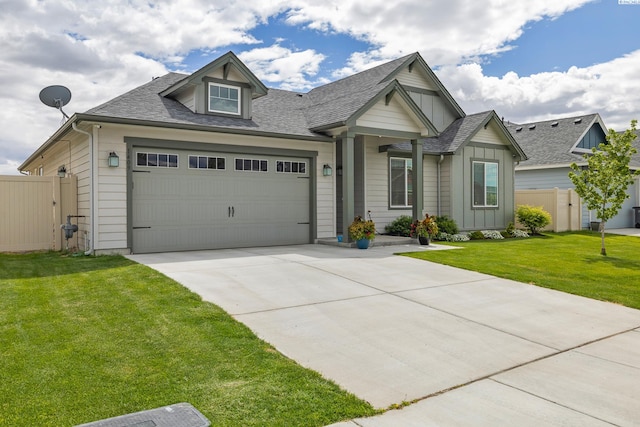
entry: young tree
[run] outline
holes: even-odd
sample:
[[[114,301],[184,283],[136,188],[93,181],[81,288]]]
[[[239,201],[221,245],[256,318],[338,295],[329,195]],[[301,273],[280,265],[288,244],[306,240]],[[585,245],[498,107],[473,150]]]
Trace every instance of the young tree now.
[[[587,165],[584,169],[573,163],[569,177],[575,186],[576,192],[586,203],[589,210],[595,210],[597,218],[601,220],[599,229],[601,236],[601,255],[606,255],[605,242],[605,223],[617,214],[628,195],[626,191],[629,185],[633,184],[633,178],[640,172],[629,170],[630,157],[638,151],[631,145],[634,140],[637,120],[631,120],[631,128],[622,133],[617,133],[613,130],[609,130],[605,143],[600,144],[598,148],[592,148],[592,153],[584,155]]]

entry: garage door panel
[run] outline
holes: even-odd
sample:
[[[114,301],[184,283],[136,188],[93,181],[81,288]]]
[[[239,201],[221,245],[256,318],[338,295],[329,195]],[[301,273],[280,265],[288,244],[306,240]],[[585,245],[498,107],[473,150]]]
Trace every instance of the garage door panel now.
[[[267,161],[267,170],[255,171],[235,170],[235,158],[251,159],[252,155],[238,156],[221,153],[210,153],[210,155],[225,159],[226,170],[190,169],[188,160],[190,152],[172,150],[180,156],[178,168],[144,168],[134,167],[132,198],[133,251],[137,253],[179,250],[189,250],[310,243],[310,181],[307,173],[281,173],[276,171],[276,163],[282,157],[258,156],[263,161]],[[304,163],[308,171],[308,159],[286,159],[292,163]]]

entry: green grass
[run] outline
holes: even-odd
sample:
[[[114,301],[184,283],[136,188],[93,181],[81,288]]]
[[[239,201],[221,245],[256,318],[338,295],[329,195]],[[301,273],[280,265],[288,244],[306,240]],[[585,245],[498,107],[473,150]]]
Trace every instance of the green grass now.
[[[350,418],[373,415],[374,408],[312,371],[305,369],[283,356],[217,307],[204,301],[175,282],[149,268],[120,257],[67,257],[54,252],[22,255],[0,254],[0,426],[69,426],[185,401],[195,405],[215,426],[287,425],[319,426]]]
[[[600,235],[592,232],[551,234],[524,239],[487,240],[451,243],[451,245],[463,247],[463,250],[429,251],[402,254],[407,256],[476,271],[596,299],[618,303],[633,308],[640,309],[640,238],[628,236],[608,235],[605,240],[608,256],[600,256]]]

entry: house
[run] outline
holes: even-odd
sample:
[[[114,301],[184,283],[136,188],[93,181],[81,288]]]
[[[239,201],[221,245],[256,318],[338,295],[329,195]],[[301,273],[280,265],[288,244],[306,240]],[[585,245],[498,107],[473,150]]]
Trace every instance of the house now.
[[[514,165],[527,157],[494,111],[467,116],[417,52],[303,93],[268,88],[230,51],[192,74],[168,73],[84,113],[76,113],[18,168],[23,172],[53,175],[60,169],[78,176],[79,238],[91,251],[135,253],[310,243],[344,234],[355,215],[372,216],[379,230],[402,214],[422,218],[425,213],[447,215],[455,219],[461,229],[503,229],[514,217]]]
[[[528,159],[519,163],[515,169],[516,190],[527,190],[560,188],[561,189],[575,188],[568,176],[572,162],[582,166],[587,164],[583,156],[591,152],[591,149],[606,141],[607,129],[598,113],[578,116],[554,119],[540,122],[520,124],[507,124],[507,128],[523,150],[527,153]],[[632,207],[640,205],[640,180],[636,178],[635,183],[627,189],[630,197],[626,200],[618,215],[607,222],[607,228],[625,228],[634,226],[634,212]],[[589,228],[589,221],[597,221],[595,214],[582,205],[582,228]],[[640,169],[640,155],[635,155],[630,166],[635,169]],[[634,144],[638,148],[638,139]]]

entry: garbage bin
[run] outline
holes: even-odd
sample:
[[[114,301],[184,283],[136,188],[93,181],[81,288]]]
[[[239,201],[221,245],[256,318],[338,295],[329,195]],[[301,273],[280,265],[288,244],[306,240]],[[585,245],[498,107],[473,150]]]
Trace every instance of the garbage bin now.
[[[634,211],[634,220],[635,228],[640,228],[640,206],[635,206],[637,207],[633,207]]]

